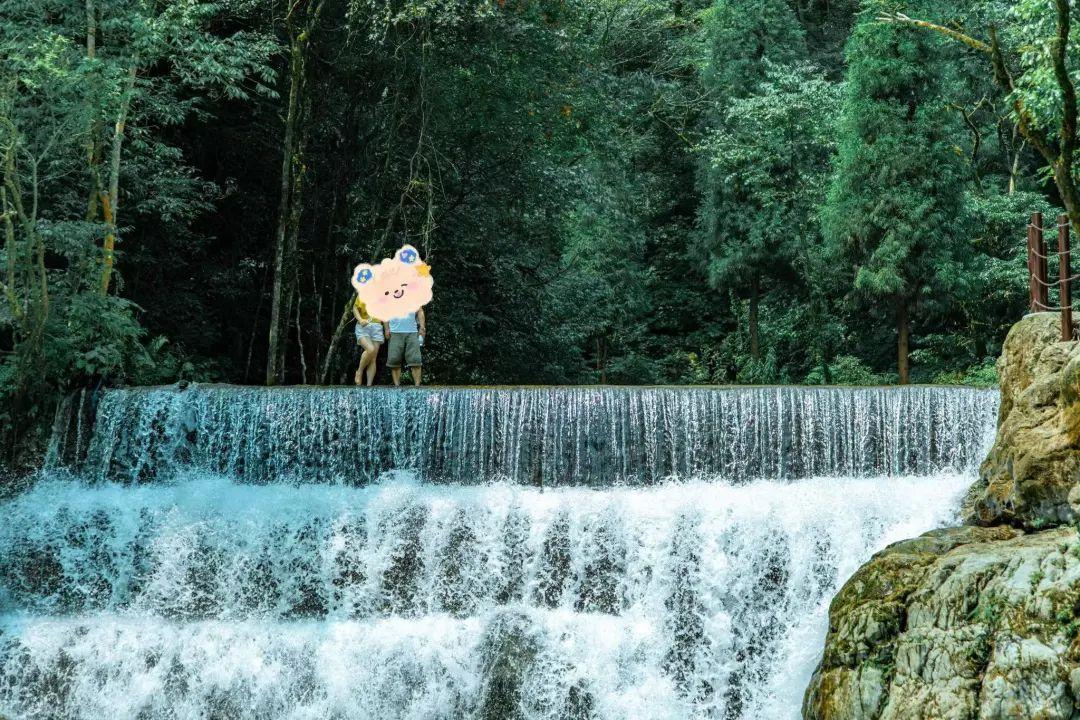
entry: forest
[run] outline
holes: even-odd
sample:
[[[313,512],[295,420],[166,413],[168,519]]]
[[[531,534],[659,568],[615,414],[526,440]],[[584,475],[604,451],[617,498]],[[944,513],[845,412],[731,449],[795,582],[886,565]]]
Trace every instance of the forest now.
[[[58,399],[79,388],[186,381],[249,384],[350,384],[358,355],[352,336],[350,269],[412,243],[432,268],[436,294],[427,309],[426,382],[441,384],[995,383],[994,361],[1006,331],[1028,308],[1024,237],[1030,212],[1066,213],[1080,229],[1074,169],[1077,49],[1069,0],[959,3],[825,0],[0,0],[0,292],[0,455],[17,465],[40,454]]]

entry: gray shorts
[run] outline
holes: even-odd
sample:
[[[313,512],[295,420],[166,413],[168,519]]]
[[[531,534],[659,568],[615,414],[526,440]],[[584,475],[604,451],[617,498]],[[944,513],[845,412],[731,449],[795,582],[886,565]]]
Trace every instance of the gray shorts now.
[[[355,329],[355,336],[358,343],[362,337],[366,337],[374,343],[380,343],[384,342],[384,336],[382,324],[379,322],[371,321],[366,325],[356,324]]]
[[[391,332],[386,364],[390,368],[401,367],[403,363],[409,367],[422,366],[422,359],[418,333],[399,333]]]

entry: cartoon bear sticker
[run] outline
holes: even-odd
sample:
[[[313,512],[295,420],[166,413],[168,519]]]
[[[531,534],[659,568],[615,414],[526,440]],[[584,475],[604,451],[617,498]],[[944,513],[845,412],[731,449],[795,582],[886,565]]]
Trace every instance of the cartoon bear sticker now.
[[[432,300],[433,279],[430,274],[430,267],[422,261],[416,248],[406,243],[390,258],[384,258],[376,267],[366,263],[357,264],[352,273],[351,282],[370,315],[380,320],[387,320],[406,316],[417,311]]]

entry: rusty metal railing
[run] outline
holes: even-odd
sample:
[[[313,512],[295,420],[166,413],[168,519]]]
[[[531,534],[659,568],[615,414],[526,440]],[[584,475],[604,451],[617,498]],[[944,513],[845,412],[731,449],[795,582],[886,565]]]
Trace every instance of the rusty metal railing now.
[[[1048,279],[1048,264],[1049,256],[1044,235],[1045,230],[1042,212],[1034,212],[1028,225],[1027,248],[1030,302],[1030,312],[1061,312],[1061,340],[1068,341],[1073,339],[1071,283],[1080,275],[1072,275],[1070,257],[1070,224],[1067,214],[1060,214],[1057,220],[1059,271],[1059,278],[1051,283]],[[1058,292],[1058,305],[1050,306],[1050,289],[1056,287]]]

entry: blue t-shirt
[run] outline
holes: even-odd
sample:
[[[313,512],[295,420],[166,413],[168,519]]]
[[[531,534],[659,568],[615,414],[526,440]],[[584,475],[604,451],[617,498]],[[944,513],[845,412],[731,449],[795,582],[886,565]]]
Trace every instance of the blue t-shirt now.
[[[391,333],[414,333],[418,332],[418,327],[416,313],[410,313],[408,315],[388,320],[389,329]]]

